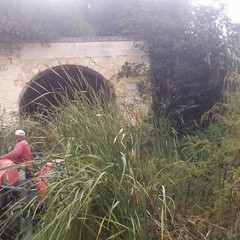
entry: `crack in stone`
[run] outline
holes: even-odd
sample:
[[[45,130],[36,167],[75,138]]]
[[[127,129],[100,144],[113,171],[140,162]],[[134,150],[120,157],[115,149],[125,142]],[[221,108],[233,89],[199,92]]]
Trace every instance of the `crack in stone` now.
[[[106,70],[112,70],[110,68],[106,68],[102,66],[97,63],[95,63],[97,62],[93,60],[91,56],[88,56],[86,49],[83,49],[79,48],[79,50],[83,51],[85,55],[85,57],[89,59],[91,63],[92,63],[98,67],[99,67]]]
[[[9,57],[8,56],[9,63],[12,64],[12,59]]]

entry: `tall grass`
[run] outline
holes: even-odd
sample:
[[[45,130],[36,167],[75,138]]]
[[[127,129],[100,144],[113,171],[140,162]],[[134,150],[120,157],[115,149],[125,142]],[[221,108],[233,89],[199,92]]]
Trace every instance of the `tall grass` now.
[[[61,157],[65,159],[64,175],[60,170],[53,170],[53,180],[48,189],[47,207],[36,227],[36,233],[32,239],[147,239],[153,239],[159,236],[164,239],[170,236],[167,222],[173,217],[174,203],[167,195],[167,190],[163,186],[163,182],[159,181],[162,169],[158,168],[161,162],[170,160],[169,152],[163,151],[161,135],[156,139],[161,141],[157,145],[155,135],[148,136],[153,128],[143,119],[134,127],[123,117],[123,113],[116,104],[113,95],[106,99],[104,89],[100,89],[97,93],[87,82],[83,83],[87,85],[86,92],[79,89],[71,89],[71,98],[62,95],[59,99],[58,106],[52,106],[53,114],[51,118],[40,115],[38,121],[43,122],[43,126],[36,124],[31,131],[46,135],[41,140],[44,146],[48,147],[47,151],[51,157]],[[152,160],[152,151],[158,152],[162,159]],[[161,126],[166,135],[169,128]],[[124,112],[131,111],[125,107]],[[175,148],[174,144],[170,147]],[[168,143],[168,147],[172,144]]]
[[[85,90],[71,88],[70,98],[68,94],[55,96],[59,101],[57,106],[52,105],[51,114],[39,114],[36,122],[29,119],[21,123],[28,129],[32,145],[35,149],[39,148],[47,153],[48,159],[57,158],[64,158],[66,162],[59,168],[58,164],[53,167],[47,191],[46,209],[36,217],[37,221],[32,239],[40,240],[45,239],[102,239],[203,239],[237,239],[239,219],[239,178],[238,162],[239,156],[239,112],[235,104],[240,99],[237,92],[228,99],[233,99],[225,104],[216,105],[205,117],[209,122],[209,126],[202,130],[198,130],[192,135],[183,137],[179,140],[176,132],[172,127],[170,120],[165,114],[151,123],[145,119],[141,119],[137,125],[132,126],[122,113],[111,94],[106,98],[104,88],[96,92],[80,74],[78,81],[84,81]],[[66,73],[66,78],[76,82]],[[125,107],[125,113],[132,110]]]

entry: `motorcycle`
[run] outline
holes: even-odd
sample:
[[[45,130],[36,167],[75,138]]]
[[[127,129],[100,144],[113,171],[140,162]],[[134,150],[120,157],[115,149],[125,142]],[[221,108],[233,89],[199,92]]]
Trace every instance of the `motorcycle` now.
[[[50,172],[52,170],[53,162],[48,163],[47,164],[43,153],[32,153],[33,165],[31,173],[28,168],[22,164],[15,164],[13,161],[6,159],[0,161],[0,240],[28,240],[33,231],[33,212],[35,215],[37,211],[42,211],[46,197],[46,189]]]

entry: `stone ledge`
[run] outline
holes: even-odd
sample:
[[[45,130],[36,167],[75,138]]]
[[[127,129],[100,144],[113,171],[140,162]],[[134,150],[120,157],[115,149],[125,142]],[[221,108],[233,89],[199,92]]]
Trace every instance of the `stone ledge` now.
[[[44,42],[36,42],[38,41],[30,42],[24,42],[27,43],[40,43],[44,44],[53,43],[59,43],[64,42],[62,43],[80,42],[111,42],[128,41],[145,41],[138,36],[88,36],[86,37],[68,38],[61,38]]]

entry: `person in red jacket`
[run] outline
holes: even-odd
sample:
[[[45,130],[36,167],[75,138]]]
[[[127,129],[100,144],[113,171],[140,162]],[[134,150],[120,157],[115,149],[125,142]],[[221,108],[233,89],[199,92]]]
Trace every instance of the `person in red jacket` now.
[[[15,135],[16,144],[13,150],[8,153],[1,156],[0,157],[0,161],[3,159],[7,159],[12,160],[15,164],[22,163],[31,162],[32,160],[31,155],[31,151],[30,147],[28,143],[25,139],[25,132],[22,130],[16,130]],[[32,164],[30,163],[25,165],[27,166],[27,167],[30,171],[32,168]]]

